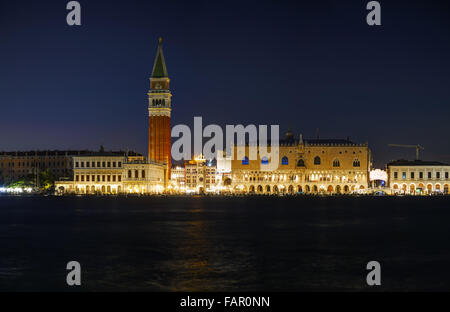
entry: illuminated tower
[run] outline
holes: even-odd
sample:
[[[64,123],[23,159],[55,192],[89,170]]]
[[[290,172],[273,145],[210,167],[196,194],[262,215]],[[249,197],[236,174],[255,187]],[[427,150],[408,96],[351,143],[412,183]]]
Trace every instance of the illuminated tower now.
[[[150,80],[150,89],[148,93],[149,101],[149,144],[148,146],[149,150],[148,155],[150,161],[163,162],[167,164],[167,178],[170,178],[171,160],[171,127],[170,123],[171,115],[171,93],[169,87],[170,79],[168,78],[168,74],[163,54],[162,45],[162,38],[159,38],[159,43]]]

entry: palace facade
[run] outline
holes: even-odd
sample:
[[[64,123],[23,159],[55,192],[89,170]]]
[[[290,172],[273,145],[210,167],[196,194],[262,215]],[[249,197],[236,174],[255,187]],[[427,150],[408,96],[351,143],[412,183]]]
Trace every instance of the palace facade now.
[[[231,168],[231,174],[229,178],[225,178],[224,185],[230,185],[233,193],[277,194],[282,193],[294,194],[299,193],[313,194],[322,193],[330,194],[349,193],[366,193],[369,183],[369,172],[372,165],[372,155],[367,143],[361,144],[352,142],[347,139],[314,139],[304,140],[300,134],[299,139],[295,139],[292,133],[288,132],[285,139],[279,143],[279,151],[278,168],[274,170],[267,170],[269,162],[265,157],[261,158],[259,154],[256,160],[249,160],[249,146],[245,146],[246,156],[242,159],[237,159],[237,152],[238,146],[234,147],[234,160],[228,160],[231,164],[230,166],[222,159],[220,163]],[[223,168],[218,168],[218,172],[224,172]]]

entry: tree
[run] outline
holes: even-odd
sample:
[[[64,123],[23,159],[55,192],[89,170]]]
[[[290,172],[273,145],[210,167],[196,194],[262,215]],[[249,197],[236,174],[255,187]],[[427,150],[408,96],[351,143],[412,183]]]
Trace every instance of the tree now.
[[[36,186],[32,178],[33,177],[28,176],[28,177],[21,178],[13,181],[8,184],[8,187],[11,188],[28,188]]]
[[[40,180],[40,185],[43,189],[47,190],[54,186],[54,178],[52,173],[50,169],[47,169],[42,171],[41,170],[39,178]]]

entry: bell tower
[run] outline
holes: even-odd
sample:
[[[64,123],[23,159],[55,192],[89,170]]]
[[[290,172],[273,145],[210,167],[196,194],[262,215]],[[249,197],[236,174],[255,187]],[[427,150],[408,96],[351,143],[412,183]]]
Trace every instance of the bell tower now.
[[[148,93],[149,105],[148,104],[149,116],[149,132],[148,157],[150,161],[167,163],[167,178],[170,178],[171,160],[171,125],[170,121],[171,117],[171,93],[169,87],[170,79],[169,79],[162,48],[162,38],[159,38],[158,47],[150,80],[150,89]]]

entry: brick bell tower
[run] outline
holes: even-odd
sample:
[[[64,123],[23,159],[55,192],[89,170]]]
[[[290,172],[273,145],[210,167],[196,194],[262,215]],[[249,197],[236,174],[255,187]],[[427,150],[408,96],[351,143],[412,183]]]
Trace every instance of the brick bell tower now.
[[[157,51],[150,80],[150,89],[148,93],[149,103],[149,132],[148,157],[150,161],[163,162],[167,164],[167,174],[166,178],[170,179],[171,161],[171,95],[169,87],[170,79],[169,79],[162,48],[162,38],[159,38],[159,42]]]

